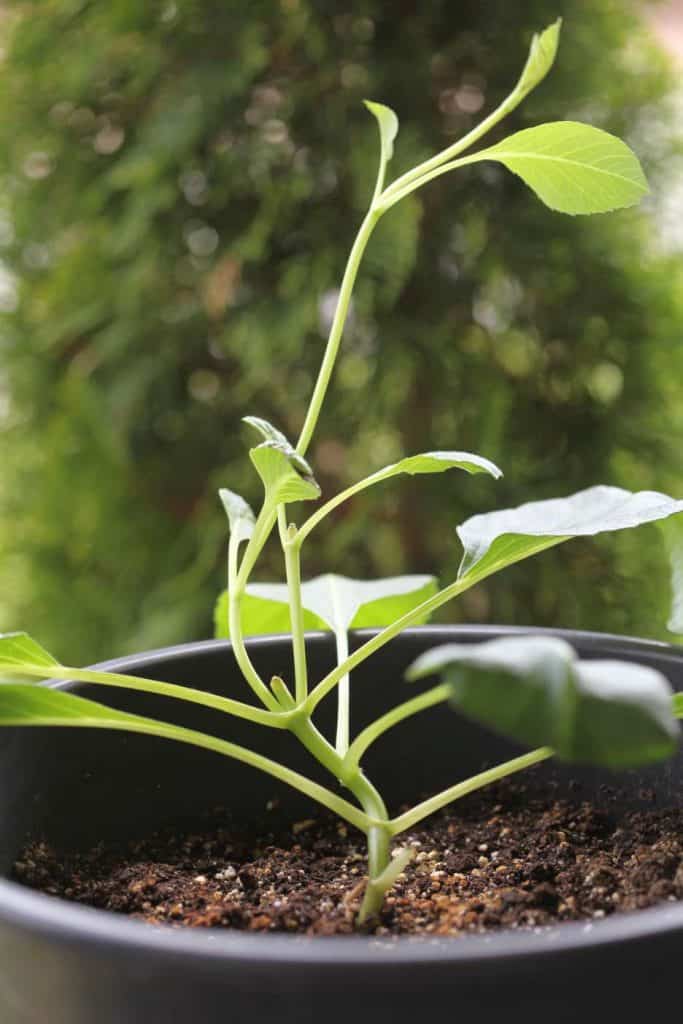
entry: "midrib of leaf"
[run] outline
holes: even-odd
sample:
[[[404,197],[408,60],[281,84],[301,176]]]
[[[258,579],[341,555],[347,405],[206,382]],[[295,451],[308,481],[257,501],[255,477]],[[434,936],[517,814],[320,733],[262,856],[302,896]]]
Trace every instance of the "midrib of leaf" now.
[[[524,151],[483,151],[476,155],[482,158],[499,159],[516,159],[535,160],[566,164],[617,179],[628,184],[640,187],[645,195],[646,190],[637,179],[627,177],[616,172],[603,169],[595,164],[578,161],[569,158]]]

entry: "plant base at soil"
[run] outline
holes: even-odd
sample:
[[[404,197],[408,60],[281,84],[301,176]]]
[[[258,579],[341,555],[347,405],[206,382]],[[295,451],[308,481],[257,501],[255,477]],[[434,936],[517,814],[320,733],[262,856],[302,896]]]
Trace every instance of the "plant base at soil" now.
[[[417,849],[415,857],[388,897],[381,918],[372,928],[377,935],[459,935],[502,928],[537,928],[564,921],[591,920],[683,898],[683,809],[658,808],[652,794],[650,807],[626,811],[606,792],[598,807],[580,799],[569,801],[508,784],[471,797],[400,838]],[[351,934],[364,888],[366,864],[362,836],[331,817],[297,821],[288,830],[247,836],[216,815],[211,828],[180,836],[169,832],[117,848],[99,846],[85,853],[60,856],[39,842],[27,848],[15,867],[15,877],[27,885],[68,900],[124,914],[155,924],[330,935]]]

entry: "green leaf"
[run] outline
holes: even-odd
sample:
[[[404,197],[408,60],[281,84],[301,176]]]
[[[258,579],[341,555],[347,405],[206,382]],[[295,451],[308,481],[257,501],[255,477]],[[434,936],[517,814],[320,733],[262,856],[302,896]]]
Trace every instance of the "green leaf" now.
[[[665,676],[648,666],[610,660],[580,661],[571,646],[559,638],[518,636],[477,644],[448,644],[425,653],[411,667],[407,676],[414,680],[438,671],[452,687],[452,703],[468,716],[512,739],[532,747],[549,746],[564,760],[621,769],[667,758],[675,752],[681,731],[672,712],[672,690]]]
[[[294,467],[304,476],[313,477],[313,472],[311,466],[296,450],[285,435],[266,420],[258,417],[247,416],[243,418],[243,422],[249,424],[261,434],[266,442],[286,454]]]
[[[381,150],[380,159],[381,168],[384,169],[393,155],[393,143],[398,133],[399,125],[398,117],[392,109],[385,105],[365,99],[364,104],[377,120],[379,129]]]
[[[272,634],[291,634],[291,620],[286,591],[286,585],[282,584],[285,598],[275,600],[257,596],[249,591],[243,595],[240,604],[242,631],[245,636],[252,636]],[[219,597],[214,610],[215,638],[230,638],[227,589]],[[327,625],[310,612],[304,609],[304,628],[308,631],[327,630]]]
[[[274,505],[305,500],[317,500],[321,493],[320,487],[312,476],[302,476],[300,471],[293,463],[290,453],[275,442],[266,442],[249,451],[250,457],[263,483],[266,501]]]
[[[227,514],[229,522],[230,533],[237,536],[237,542],[248,541],[252,535],[255,519],[253,511],[246,501],[239,495],[223,487],[218,493]]]
[[[672,699],[672,706],[674,715],[679,718],[683,718],[683,693],[676,693]]]
[[[461,469],[471,474],[487,473],[496,479],[502,477],[502,472],[495,464],[484,457],[465,452],[455,451],[436,451],[409,456],[374,473],[360,482],[363,488],[397,475],[404,473],[412,475],[423,474],[440,473],[452,468]]]
[[[527,61],[517,84],[515,92],[523,97],[529,94],[546,76],[552,67],[558,50],[562,19],[558,18],[555,22],[540,33],[534,33]]]
[[[461,469],[471,474],[487,473],[495,478],[502,476],[502,472],[495,464],[481,456],[459,451],[436,451],[406,457],[395,463],[381,469],[334,496],[313,514],[301,529],[301,534],[304,538],[319,522],[335,508],[353,496],[378,483],[400,474],[414,475],[432,473],[440,473],[452,468]]]
[[[600,533],[627,529],[666,518],[683,511],[683,502],[657,492],[646,491],[633,493],[616,487],[595,486],[565,498],[526,503],[516,508],[475,515],[458,527],[457,532],[465,550],[457,577],[461,579],[471,574],[487,575],[550,547],[577,536],[592,536]]]
[[[268,421],[262,418],[253,416],[245,416],[241,420],[251,426],[259,432],[266,441],[273,441],[287,445],[289,442],[286,436]]]
[[[476,154],[476,158],[497,160],[522,179],[549,208],[568,214],[594,214],[635,205],[649,192],[648,185],[638,159],[624,142],[602,130],[588,125],[568,121],[551,123],[523,130]]]
[[[25,632],[14,632],[0,635],[0,677],[13,678],[21,674],[20,669],[24,667],[46,669],[46,676],[51,669],[60,664],[49,653]]]
[[[145,721],[137,716],[122,712],[61,690],[43,686],[39,684],[18,683],[0,685],[0,725],[6,726],[17,725],[73,725],[124,728],[130,723]]]
[[[436,580],[432,576],[412,575],[376,580],[358,580],[333,574],[325,574],[302,583],[301,591],[303,608],[316,617],[318,624],[312,628],[328,628],[337,634],[347,632],[352,628],[383,627],[414,608],[436,592]],[[247,595],[272,603],[277,602],[286,607],[288,600],[287,585],[283,583],[267,584],[256,584],[248,586]]]
[[[274,505],[304,500],[317,500],[320,496],[320,488],[314,478],[310,465],[295,449],[284,435],[267,421],[256,417],[244,417],[244,421],[256,429],[266,439],[263,443],[249,451],[250,457],[264,485],[266,501]]]

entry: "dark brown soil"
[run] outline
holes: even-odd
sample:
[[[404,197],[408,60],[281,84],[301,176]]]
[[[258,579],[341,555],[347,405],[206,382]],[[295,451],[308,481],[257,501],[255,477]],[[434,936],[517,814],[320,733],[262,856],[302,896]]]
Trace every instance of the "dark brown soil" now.
[[[390,894],[374,933],[452,935],[502,928],[533,928],[563,921],[598,918],[683,898],[683,810],[650,808],[617,813],[607,800],[599,807],[580,801],[539,799],[521,786],[507,786],[473,797],[400,837],[400,845],[412,845],[418,853]],[[351,933],[365,883],[366,864],[362,835],[330,817],[296,822],[284,833],[264,835],[256,841],[228,827],[185,836],[161,835],[130,844],[125,850],[99,847],[82,854],[60,857],[41,843],[29,847],[15,867],[15,876],[23,883],[69,900],[125,914],[151,923],[326,935]]]

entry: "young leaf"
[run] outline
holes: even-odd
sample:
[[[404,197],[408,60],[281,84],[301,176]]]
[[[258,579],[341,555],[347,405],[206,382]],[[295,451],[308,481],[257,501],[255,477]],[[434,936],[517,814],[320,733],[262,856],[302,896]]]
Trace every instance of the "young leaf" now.
[[[393,155],[393,143],[398,133],[399,123],[397,116],[391,108],[380,103],[365,100],[364,104],[377,120],[379,129],[381,150],[380,155],[380,173],[383,174],[387,164]]]
[[[303,500],[315,500],[320,497],[320,488],[314,478],[310,465],[295,449],[284,435],[267,421],[257,417],[244,417],[244,421],[256,429],[265,439],[263,443],[250,450],[250,457],[264,485],[266,501],[274,505]]]
[[[568,214],[594,214],[635,205],[648,193],[648,185],[638,159],[623,141],[598,128],[574,122],[555,122],[523,130],[508,137],[496,145],[477,154],[477,158],[497,160],[522,179],[549,208]]]
[[[268,421],[260,417],[250,416],[245,416],[241,420],[256,429],[266,441],[274,441],[288,446],[289,442],[283,433],[276,428]]]
[[[628,662],[610,661],[580,661],[569,644],[555,637],[515,636],[478,644],[451,644],[431,650],[415,661],[407,676],[413,680],[438,671],[451,686],[453,704],[474,719],[512,739],[532,747],[549,746],[564,760],[620,768],[635,766],[672,756],[680,737],[680,729],[672,711],[672,690],[666,678],[653,668]]]
[[[532,40],[528,58],[516,87],[516,93],[523,98],[531,92],[546,76],[554,63],[558,48],[562,19],[558,18],[555,22],[540,33],[535,33]]]
[[[683,511],[683,502],[657,492],[630,492],[616,487],[595,486],[565,498],[526,503],[516,508],[475,515],[458,527],[457,532],[465,550],[458,574],[459,580],[472,573],[487,575],[550,547],[577,536],[592,536],[600,533],[626,529],[663,519]]]
[[[484,457],[465,452],[455,451],[434,451],[406,457],[397,462],[381,469],[334,496],[314,513],[302,527],[300,532],[303,539],[327,514],[354,495],[382,481],[403,473],[414,475],[432,473],[440,473],[452,468],[458,468],[471,474],[487,473],[497,479],[502,476],[502,471],[493,463]]]
[[[266,501],[274,505],[305,500],[317,500],[322,491],[312,475],[302,473],[300,466],[301,458],[278,442],[268,441],[250,450],[250,457],[263,483]]]
[[[245,636],[251,636],[271,634],[291,634],[291,621],[287,595],[286,585],[282,583],[283,592],[277,600],[257,596],[248,591],[243,596],[240,603],[240,608],[242,631]],[[215,638],[230,638],[228,606],[228,590],[221,593],[215,606],[214,612]],[[329,626],[312,613],[304,609],[304,628],[308,631],[327,630]],[[249,588],[250,592],[255,585]]]
[[[231,535],[237,535],[237,542],[247,541],[252,536],[255,519],[253,511],[246,501],[239,495],[223,487],[218,493],[228,517]]]
[[[461,469],[471,474],[486,473],[498,480],[502,475],[502,471],[491,461],[481,456],[465,452],[455,451],[434,451],[406,457],[395,463],[385,467],[361,481],[363,488],[400,474],[405,473],[410,475],[440,473],[452,468]]]
[[[13,678],[21,674],[20,669],[27,666],[33,668],[44,669],[47,676],[52,668],[59,664],[52,656],[25,632],[14,632],[0,635],[0,678]]]
[[[258,431],[263,437],[265,442],[286,454],[294,467],[302,476],[313,477],[313,472],[308,462],[296,450],[284,434],[267,421],[258,417],[246,416],[242,420]]]

